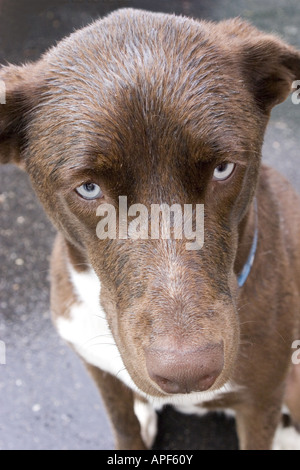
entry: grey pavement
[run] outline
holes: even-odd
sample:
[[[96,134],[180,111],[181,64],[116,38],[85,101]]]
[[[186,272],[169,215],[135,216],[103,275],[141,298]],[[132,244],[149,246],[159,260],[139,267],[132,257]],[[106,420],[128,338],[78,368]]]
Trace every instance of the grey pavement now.
[[[6,346],[6,364],[2,366],[0,357],[0,449],[113,449],[113,441],[111,429],[97,391],[81,362],[58,336],[51,322],[49,310],[49,286],[48,263],[55,232],[43,212],[30,186],[27,175],[13,166],[8,165],[0,167],[0,341],[4,341]],[[75,29],[87,24],[92,20],[121,6],[135,7],[158,11],[181,13],[199,18],[218,20],[238,15],[249,20],[262,29],[279,34],[290,43],[300,48],[300,0],[194,0],[159,0],[120,1],[106,0],[0,0],[0,63],[21,63],[37,59],[42,52]],[[233,420],[218,414],[201,417],[188,417],[168,408],[159,415],[160,429],[155,445],[156,449],[235,449],[237,445]],[[284,104],[274,110],[265,141],[264,160],[282,172],[296,188],[300,189],[300,164],[299,155],[300,133],[300,106],[295,106],[289,98]]]

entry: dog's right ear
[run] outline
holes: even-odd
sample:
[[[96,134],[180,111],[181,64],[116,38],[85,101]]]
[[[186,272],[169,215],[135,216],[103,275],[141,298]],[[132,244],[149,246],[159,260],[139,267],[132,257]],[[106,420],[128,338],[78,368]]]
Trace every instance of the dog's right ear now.
[[[23,166],[22,153],[22,149],[26,142],[26,123],[29,117],[30,110],[34,107],[36,101],[37,91],[37,76],[38,68],[36,64],[30,64],[22,66],[15,66],[11,65],[0,68],[0,163],[14,163]]]

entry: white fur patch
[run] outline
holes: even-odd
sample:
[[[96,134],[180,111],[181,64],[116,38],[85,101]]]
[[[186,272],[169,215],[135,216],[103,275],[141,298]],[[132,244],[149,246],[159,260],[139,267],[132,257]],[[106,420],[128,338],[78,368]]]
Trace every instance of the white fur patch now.
[[[67,341],[71,343],[80,356],[84,358],[87,362],[117,377],[131,388],[137,390],[125,367],[107,322],[105,313],[100,305],[100,295],[101,285],[99,280],[93,270],[81,273],[76,272],[70,265],[70,275],[73,286],[79,302],[75,304],[70,308],[70,318],[60,317],[56,319],[56,326],[60,335]]]
[[[296,430],[294,427],[290,427],[284,428],[281,426],[279,426],[276,432],[273,444],[273,450],[300,450],[300,435]]]
[[[198,416],[202,416],[208,413],[209,411],[208,409],[204,408],[200,404],[199,406],[195,405],[190,405],[176,406],[176,409],[180,412],[184,414],[193,414]],[[215,412],[222,413],[231,418],[235,418],[236,414],[235,410],[229,409],[216,409]],[[228,388],[225,393],[229,393],[229,389]],[[236,388],[232,388],[232,390],[236,391]],[[220,388],[217,393],[220,394]]]
[[[153,407],[148,403],[146,403],[138,399],[134,399],[134,411],[139,421],[141,428],[141,435],[144,442],[146,446],[150,449],[154,442],[157,432],[157,420],[158,422],[157,414]]]
[[[149,396],[137,388],[126,369],[108,324],[105,313],[100,305],[100,300],[101,284],[93,269],[78,274],[71,265],[69,266],[70,278],[79,302],[75,304],[70,308],[70,318],[61,317],[57,318],[56,323],[59,334],[67,341],[72,344],[76,351],[89,363],[115,376],[123,382],[134,391],[147,399],[154,409],[160,410],[164,405],[170,404],[182,411],[188,413],[199,413],[201,409],[195,405],[215,399],[222,394],[236,390],[238,388],[228,383],[216,391],[197,392],[186,394],[167,395],[161,398]]]
[[[204,408],[201,408],[201,403],[210,401],[214,400],[218,398],[222,395],[233,391],[237,391],[238,387],[234,385],[231,385],[228,381],[225,385],[218,389],[213,391],[194,392],[187,394],[179,394],[169,395],[165,397],[148,397],[148,399],[152,404],[156,410],[160,410],[163,406],[168,404],[172,405],[179,411],[183,413],[190,414],[196,414],[201,415],[207,412]]]

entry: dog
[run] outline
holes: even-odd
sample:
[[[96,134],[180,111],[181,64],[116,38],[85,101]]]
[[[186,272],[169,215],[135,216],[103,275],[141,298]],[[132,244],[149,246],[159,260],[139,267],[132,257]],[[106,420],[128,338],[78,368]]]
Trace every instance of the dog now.
[[[168,403],[185,412],[230,409],[235,413],[240,449],[272,449],[285,404],[295,427],[300,425],[300,366],[292,358],[292,346],[300,337],[300,203],[298,195],[281,175],[261,163],[261,152],[265,131],[272,108],[286,99],[300,74],[300,53],[275,36],[263,33],[240,18],[213,23],[177,16],[122,8],[62,40],[36,62],[20,66],[8,65],[0,68],[0,79],[5,85],[5,104],[0,105],[0,163],[15,163],[27,171],[38,197],[58,232],[51,260],[51,309],[57,330],[83,360],[99,388],[114,430],[116,449],[147,449],[153,444],[157,427],[157,410]],[[153,225],[150,207],[171,207],[179,209],[192,208],[189,216],[190,228],[181,238],[173,235],[183,223],[178,214],[170,217],[170,236],[139,237],[143,222],[146,236]],[[197,208],[202,208],[203,241],[188,249],[189,233],[195,233]],[[121,216],[121,203],[128,208],[125,223]],[[107,228],[114,224],[118,235],[113,237]],[[144,220],[132,217],[146,209]]]

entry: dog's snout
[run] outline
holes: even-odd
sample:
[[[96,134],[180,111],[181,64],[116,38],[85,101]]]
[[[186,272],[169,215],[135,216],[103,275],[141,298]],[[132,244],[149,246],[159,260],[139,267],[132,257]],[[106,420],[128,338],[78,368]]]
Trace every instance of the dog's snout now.
[[[181,347],[177,349],[167,347],[166,342],[165,345],[160,347],[156,345],[146,350],[146,365],[150,377],[164,392],[172,394],[181,393],[188,393],[198,391],[205,391],[211,388],[222,371],[224,364],[224,356],[223,345],[219,343],[214,344],[210,343],[204,346],[189,348],[191,347]]]

